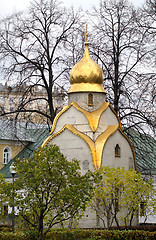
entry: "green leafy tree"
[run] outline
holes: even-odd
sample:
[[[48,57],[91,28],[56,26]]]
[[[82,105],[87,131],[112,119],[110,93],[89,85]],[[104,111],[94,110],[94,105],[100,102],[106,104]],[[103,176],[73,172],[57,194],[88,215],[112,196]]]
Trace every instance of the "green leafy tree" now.
[[[133,170],[125,170],[125,172],[123,176],[124,178],[124,190],[122,198],[122,205],[125,209],[126,210],[124,216],[121,218],[124,220],[124,224],[127,226],[131,226],[134,219],[138,214],[139,211],[140,215],[141,216],[145,216],[149,212],[150,214],[151,207],[153,209],[155,204],[154,201],[154,192],[151,178],[150,180],[146,182],[143,178],[141,174]]]
[[[89,172],[82,176],[80,170],[79,162],[76,160],[69,162],[62,154],[58,146],[54,145],[49,145],[51,146],[42,147],[35,151],[33,157],[21,160],[17,159],[14,165],[17,170],[17,175],[18,177],[15,183],[16,194],[17,193],[15,202],[19,210],[19,214],[26,222],[30,228],[38,231],[39,239],[44,239],[48,231],[55,225],[62,225],[64,221],[75,218],[78,219],[86,208],[86,202],[90,200],[93,187],[92,185],[93,175]]]
[[[101,167],[96,173],[98,178],[95,189],[94,196],[91,202],[91,206],[96,212],[98,217],[103,223],[104,227],[110,228],[114,222],[115,222],[118,227],[120,227],[120,223],[125,224],[125,226],[131,226],[140,209],[140,204],[144,203],[146,208],[149,207],[149,208],[154,207],[154,203],[153,199],[154,193],[153,187],[151,181],[145,182],[140,174],[133,170],[126,170],[122,168]]]
[[[7,184],[5,180],[3,175],[0,173],[0,216],[1,220],[3,218],[5,214],[4,211],[4,205],[7,203],[8,199],[6,194],[5,193],[5,189],[7,188]]]
[[[114,169],[110,167],[102,167],[96,172],[97,176],[96,185],[93,200],[92,198],[91,206],[96,212],[97,213],[97,217],[103,222],[104,227],[110,228],[111,227],[114,220],[116,220],[117,225],[119,226],[118,218],[117,217],[119,212],[120,206],[119,206],[121,201],[120,200],[123,190],[124,184],[123,185],[123,180],[121,176],[123,172],[123,169],[117,168],[119,169]]]

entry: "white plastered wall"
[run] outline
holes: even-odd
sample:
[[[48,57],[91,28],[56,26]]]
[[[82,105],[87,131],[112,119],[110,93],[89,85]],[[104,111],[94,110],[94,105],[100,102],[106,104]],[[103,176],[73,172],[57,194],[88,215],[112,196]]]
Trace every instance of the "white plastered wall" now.
[[[68,94],[68,104],[70,104],[72,102],[76,102],[80,105],[79,106],[86,110],[90,112],[97,110],[101,105],[102,102],[105,102],[105,93],[92,92],[93,96],[93,106],[88,106],[88,94],[91,92],[80,92],[82,93],[78,92],[76,92]]]
[[[59,146],[61,151],[67,158],[70,161],[75,158],[76,159],[80,161],[80,165],[82,170],[82,174],[83,174],[87,171],[83,169],[83,163],[86,159],[89,163],[89,169],[92,171],[96,170],[95,169],[93,165],[92,157],[90,151],[90,149],[85,141],[78,136],[75,135],[68,130],[66,129],[59,135],[58,135],[49,142],[49,144],[55,144]]]
[[[60,116],[57,122],[56,127],[53,133],[53,134],[58,132],[59,131],[63,128],[65,124],[69,124],[74,126],[77,130],[86,134],[86,133],[90,133],[92,132],[87,119],[85,115],[72,106],[69,109]]]
[[[95,139],[102,133],[106,130],[109,125],[119,125],[119,124],[118,120],[116,116],[112,111],[109,106],[102,114],[99,120],[99,123],[97,131],[95,133]]]
[[[108,139],[105,145],[102,158],[102,165],[105,166],[110,166],[114,168],[119,167],[117,166],[124,167],[127,171],[129,168],[130,162],[130,158],[134,159],[133,158],[133,153],[129,143],[128,143],[127,139],[123,136],[119,130],[118,130]],[[118,144],[120,148],[120,157],[115,157],[115,148],[116,144]],[[134,163],[134,160],[133,161]]]

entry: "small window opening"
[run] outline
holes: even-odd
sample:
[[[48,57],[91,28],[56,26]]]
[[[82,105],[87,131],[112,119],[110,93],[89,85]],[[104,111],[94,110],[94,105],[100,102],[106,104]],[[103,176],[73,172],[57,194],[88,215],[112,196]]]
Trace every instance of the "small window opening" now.
[[[120,148],[118,144],[116,144],[115,149],[115,157],[120,157]]]
[[[94,94],[90,93],[88,95],[88,106],[93,106],[93,95]]]

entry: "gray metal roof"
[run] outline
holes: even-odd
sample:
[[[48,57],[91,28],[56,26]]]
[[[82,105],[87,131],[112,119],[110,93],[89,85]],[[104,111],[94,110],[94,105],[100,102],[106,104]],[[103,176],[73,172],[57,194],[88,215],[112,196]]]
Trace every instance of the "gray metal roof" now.
[[[16,140],[20,141],[33,142],[37,141],[35,139],[35,135],[32,134],[32,129],[34,129],[34,127],[37,131],[37,127],[42,127],[40,124],[39,126],[32,124],[33,123],[28,124],[24,122],[18,122],[10,120],[0,120],[0,139],[3,140],[11,140],[16,141]]]
[[[148,135],[144,134],[142,134],[132,129],[131,129],[126,132],[126,133],[129,138],[131,141],[135,151],[136,156],[136,160],[138,171],[146,175],[156,175],[156,140],[152,137]]]

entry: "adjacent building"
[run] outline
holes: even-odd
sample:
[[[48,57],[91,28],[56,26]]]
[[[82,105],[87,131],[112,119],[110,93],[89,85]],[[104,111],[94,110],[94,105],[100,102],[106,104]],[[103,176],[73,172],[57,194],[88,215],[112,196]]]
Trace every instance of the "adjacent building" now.
[[[29,110],[19,114],[17,118],[18,120],[31,121],[38,123],[40,122],[45,123],[46,123],[46,119],[42,118],[39,114],[35,113],[31,113],[31,110],[35,110],[33,109],[40,110],[46,113],[48,112],[48,105],[46,100],[44,99],[47,99],[47,92],[42,87],[38,87],[37,85],[33,87],[28,86],[25,84],[18,85],[12,86],[10,86],[6,83],[4,86],[1,82],[0,85],[0,114],[2,114],[8,112],[12,112],[19,109],[22,109]],[[57,109],[57,113],[61,110],[64,103],[65,93],[64,91],[55,86],[54,85],[53,98],[54,109]],[[4,115],[3,119],[14,119],[17,114],[17,113],[9,115]]]

